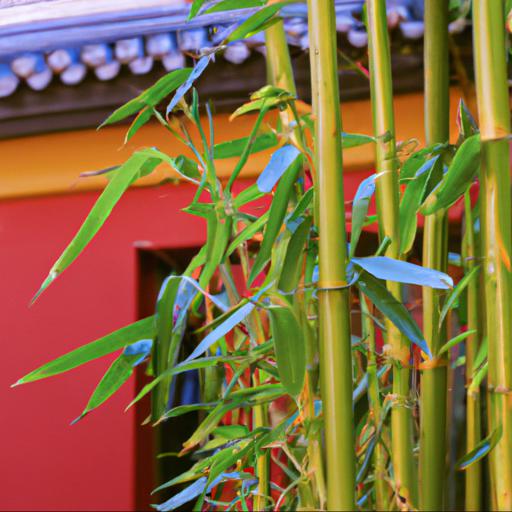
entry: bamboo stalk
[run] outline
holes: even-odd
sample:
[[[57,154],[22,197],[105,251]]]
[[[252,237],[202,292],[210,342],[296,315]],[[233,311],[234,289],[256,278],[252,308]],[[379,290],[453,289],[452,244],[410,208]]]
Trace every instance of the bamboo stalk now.
[[[479,293],[479,281],[477,277],[468,284],[467,293],[467,330],[477,330],[476,333],[468,337],[466,341],[466,383],[467,395],[466,406],[467,410],[466,417],[466,454],[473,450],[482,437],[481,424],[481,402],[480,385],[475,389],[471,385],[475,358],[479,347],[481,331],[479,309],[480,298]],[[482,463],[478,461],[465,470],[465,511],[480,511],[482,506]],[[464,246],[465,266],[466,272],[471,272],[475,267],[477,254],[470,194],[468,190],[465,195],[465,227]]]
[[[381,0],[367,0],[368,35],[370,67],[370,81],[374,130],[376,138],[376,171],[383,174],[376,182],[376,196],[380,238],[389,237],[392,241],[386,251],[386,257],[399,258],[399,190],[396,154],[390,48],[386,12],[386,3]],[[415,466],[413,456],[413,444],[412,411],[406,404],[410,395],[408,366],[410,353],[407,345],[400,332],[393,323],[386,319],[387,344],[391,346],[393,356],[396,360],[393,369],[393,393],[395,399],[391,415],[392,429],[392,457],[397,498],[401,506],[403,498],[412,504],[416,503],[416,489]],[[395,282],[388,282],[386,287],[401,302],[401,285]]]
[[[362,337],[368,344],[367,359],[368,391],[369,410],[370,415],[373,419],[376,434],[379,427],[382,409],[380,397],[379,382],[377,371],[377,366],[375,336],[375,329],[373,320],[369,313],[369,309],[364,296],[361,292],[360,295],[361,314],[362,330]],[[386,450],[380,441],[375,448],[373,459],[375,479],[376,510],[384,511],[389,509],[388,490],[388,486],[386,480]]]
[[[419,470],[420,494],[419,509],[424,510],[443,510],[446,473],[447,372],[446,357],[436,359],[438,364],[422,371],[420,407],[420,447]],[[449,61],[448,32],[448,3],[444,0],[425,0],[424,68],[425,92],[425,133],[426,143],[446,142],[449,138]],[[447,255],[446,246],[447,226],[446,213],[442,211],[425,218],[423,241],[423,265],[430,268],[445,271],[447,266]],[[441,296],[440,292],[428,287],[423,287],[423,328],[425,338],[435,358],[446,337],[446,324],[439,328],[439,317]]]
[[[504,9],[504,2],[500,0],[477,0],[473,3],[474,49],[475,73],[482,148],[481,173],[481,190],[482,242],[484,261],[484,290],[486,302],[486,324],[488,328],[488,349],[491,428],[503,427],[502,437],[490,455],[491,469],[491,482],[496,498],[497,510],[512,510],[512,316],[510,311],[512,295],[511,255],[512,251],[511,230],[511,210],[509,156],[510,112],[508,91]]]
[[[341,123],[336,48],[336,36],[334,0],[317,1],[308,0],[312,90],[315,121],[315,160],[318,180],[316,184],[318,197],[319,259],[320,280],[318,284],[320,339],[321,383],[325,429],[327,495],[327,510],[355,510],[355,466],[352,394],[352,369],[350,323],[350,300],[348,288],[341,288],[346,282],[346,243],[341,141]]]
[[[291,59],[284,29],[283,21],[282,20],[269,27],[265,32],[267,54],[267,58],[268,82],[275,86],[283,89],[296,96],[296,90]]]

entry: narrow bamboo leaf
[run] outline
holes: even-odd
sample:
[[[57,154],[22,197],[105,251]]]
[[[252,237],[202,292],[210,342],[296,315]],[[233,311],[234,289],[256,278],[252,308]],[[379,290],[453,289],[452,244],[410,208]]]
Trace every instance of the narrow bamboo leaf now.
[[[189,439],[183,443],[183,453],[193,448],[203,441],[217,426],[223,417],[230,411],[239,407],[243,400],[239,399],[225,403],[220,403],[212,410],[211,410],[207,416],[197,428]],[[168,414],[164,415],[167,419]]]
[[[367,272],[363,272],[359,278],[357,284],[360,289],[373,303],[381,312],[385,316],[400,330],[405,337],[415,344],[432,359],[432,354],[420,329],[404,305],[394,298],[380,281]]]
[[[179,311],[180,317],[174,314],[174,306],[178,293],[180,282],[170,276],[164,280],[160,289],[156,304],[156,334],[152,357],[152,368],[155,376],[159,377],[175,364],[179,347],[181,343],[186,311]],[[153,420],[161,416],[168,407],[172,377],[162,379],[151,400],[151,408]]]
[[[364,224],[367,215],[370,202],[372,197],[375,192],[375,181],[377,177],[377,174],[373,174],[361,182],[354,197],[352,208],[351,227],[350,252],[350,258],[354,255]]]
[[[174,109],[178,103],[190,89],[194,83],[201,75],[208,65],[213,55],[211,54],[201,57],[184,83],[181,84],[176,91],[176,92],[171,101],[168,105],[166,109],[166,115],[168,116]]]
[[[300,224],[296,228],[289,241],[284,262],[282,267],[278,285],[278,289],[285,293],[289,293],[296,289],[299,282],[303,265],[303,254],[308,238],[312,222],[311,216],[307,218],[301,220]]]
[[[480,166],[480,149],[481,147],[479,134],[475,134],[464,141],[457,151],[453,160],[439,185],[426,200],[420,211],[425,215],[430,215],[443,208],[447,208],[457,201],[464,193],[474,180]]]
[[[456,336],[444,344],[441,348],[438,353],[438,355],[441,355],[449,350],[458,344],[463,341],[468,337],[476,333],[478,331],[474,330],[468,330]]]
[[[248,203],[264,197],[265,194],[261,192],[258,188],[256,184],[252,184],[239,193],[233,200],[233,206],[236,208],[240,208]]]
[[[235,118],[245,114],[265,109],[268,110],[281,106],[287,102],[295,98],[291,94],[282,95],[271,97],[265,97],[251,101],[243,105],[237,109],[230,115],[230,120],[236,119]]]
[[[457,462],[457,470],[465,470],[471,466],[471,465],[480,460],[491,452],[501,439],[502,435],[502,426],[500,425],[488,436],[477,444],[475,448],[465,455]]]
[[[228,256],[234,252],[239,245],[246,241],[250,239],[257,233],[263,230],[264,227],[268,221],[269,217],[269,213],[268,211],[260,217],[255,221],[249,225],[239,233],[231,243],[226,251],[226,256]]]
[[[222,0],[220,2],[205,10],[203,14],[211,13],[216,12],[221,12],[241,9],[261,7],[266,3],[266,0]]]
[[[287,170],[279,182],[270,208],[269,219],[266,228],[261,246],[249,275],[248,284],[251,285],[254,280],[263,269],[270,259],[274,242],[278,235],[283,223],[291,191],[296,180],[302,164],[302,159],[297,158],[291,166]]]
[[[234,157],[240,157],[244,150],[249,139],[249,137],[240,138],[214,145],[213,155],[215,159],[224,159]],[[278,143],[278,138],[274,132],[269,131],[256,136],[250,150],[250,154],[257,153],[276,146]]]
[[[188,20],[190,20],[194,18],[199,12],[199,11],[203,5],[207,0],[193,0],[192,4],[189,11]]]
[[[478,127],[476,122],[463,99],[461,98],[459,102],[456,121],[459,132],[459,142],[461,142],[473,135],[478,133]]]
[[[140,340],[153,338],[155,334],[155,322],[154,315],[124,327],[97,340],[88,344],[82,346],[77,349],[62,356],[44,365],[28,374],[19,380],[15,385],[31,382],[63,373],[89,362],[114,352]]]
[[[481,343],[476,357],[473,365],[472,372],[476,372],[478,369],[484,362],[487,358],[488,354],[488,337],[484,336]]]
[[[472,279],[476,278],[480,270],[479,266],[475,267],[461,279],[457,285],[450,293],[447,297],[442,308],[439,320],[439,326],[441,326],[448,312],[453,306],[456,301]]]
[[[201,173],[199,170],[197,162],[183,155],[180,155],[174,160],[176,168],[181,174],[196,180],[201,180]]]
[[[260,191],[264,193],[270,193],[278,181],[291,165],[293,165],[296,160],[300,155],[300,151],[295,146],[289,145],[285,145],[273,153],[269,162],[258,178],[256,183]]]
[[[71,423],[75,424],[90,412],[101,405],[120,389],[123,384],[130,378],[133,373],[133,368],[147,356],[151,347],[152,340],[143,340],[144,346],[144,351],[130,353],[124,352],[112,363],[94,391],[81,415]],[[139,342],[134,345],[138,345]]]
[[[119,167],[96,202],[77,233],[70,243],[50,270],[49,274],[32,300],[33,303],[39,296],[79,255],[100,229],[125,191],[138,175],[149,157],[135,152],[126,162]],[[152,170],[156,167],[157,162],[153,160]]]
[[[145,125],[151,118],[153,114],[153,107],[148,106],[139,112],[139,113],[133,121],[125,136],[124,142],[126,145],[129,141],[141,127]]]
[[[132,115],[149,106],[154,107],[164,99],[168,95],[186,81],[192,72],[192,68],[181,68],[166,75],[157,81],[154,85],[147,89],[138,96],[113,112],[98,128],[118,122]]]
[[[276,85],[271,85],[267,84],[251,94],[250,97],[251,100],[257,100],[259,99],[270,98],[289,97],[290,93],[286,90],[280,87],[274,86]]]
[[[307,190],[297,204],[291,215],[290,215],[286,223],[296,221],[300,216],[302,216],[309,206],[314,196],[314,188],[312,187]]]
[[[453,281],[451,277],[442,272],[410,263],[382,256],[374,256],[376,257],[353,258],[352,261],[357,265],[379,279],[423,286],[427,286],[438,289],[448,289],[453,288]]]
[[[411,250],[415,239],[417,227],[417,213],[424,198],[425,193],[425,189],[429,175],[434,165],[440,165],[442,170],[442,163],[439,155],[433,158],[428,160],[422,165],[418,169],[414,177],[408,182],[400,204],[399,214],[400,222],[400,254],[406,254]]]
[[[201,355],[217,341],[224,336],[249,315],[255,307],[253,303],[248,303],[235,311],[230,317],[217,327],[203,339],[190,355],[187,357],[186,361],[193,360]]]
[[[347,133],[343,132],[342,135],[342,145],[343,149],[347,149],[375,142],[375,138],[374,137],[362,134]]]
[[[270,306],[268,310],[272,335],[275,347],[277,365],[282,384],[288,393],[293,397],[297,397],[300,393],[304,384],[306,368],[306,351],[304,334],[296,317],[291,307],[285,306]]]
[[[290,2],[277,2],[263,8],[248,18],[229,35],[227,41],[230,42],[246,38],[250,33],[254,33],[276,14],[283,7]]]
[[[154,147],[141,149],[137,152],[138,154],[158,160],[159,163],[162,162],[167,164],[183,178],[186,180],[198,185],[197,175],[198,169],[191,164],[192,160],[188,159],[186,164],[180,155],[175,159],[166,154]]]

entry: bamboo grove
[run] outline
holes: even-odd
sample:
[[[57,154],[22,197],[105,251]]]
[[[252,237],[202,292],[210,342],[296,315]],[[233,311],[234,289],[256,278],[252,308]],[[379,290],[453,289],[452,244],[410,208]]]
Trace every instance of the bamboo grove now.
[[[113,395],[142,363],[149,379],[129,406],[144,398],[152,400],[150,423],[176,422],[182,414],[198,414],[198,425],[177,456],[193,454],[192,466],[182,475],[161,483],[154,497],[158,512],[186,506],[198,510],[512,510],[512,250],[507,12],[509,1],[424,1],[424,133],[411,133],[409,141],[396,140],[390,43],[384,0],[367,0],[361,16],[368,33],[367,61],[374,134],[343,133],[338,76],[339,69],[334,0],[308,0],[311,105],[298,98],[280,11],[286,3],[245,0],[212,4],[194,0],[190,18],[212,10],[254,8],[229,29],[219,47],[197,56],[194,67],[173,71],[113,113],[102,126],[130,119],[127,141],[151,119],[183,144],[184,155],[168,155],[153,147],[140,148],[124,163],[106,173],[108,184],[72,241],[55,263],[36,298],[75,260],[105,222],[127,187],[161,165],[196,189],[185,213],[205,220],[207,240],[183,272],[169,275],[162,285],[153,314],[40,367],[15,383],[21,384],[56,375],[98,358],[119,352],[92,394],[78,421]],[[227,44],[265,30],[268,82],[232,114],[232,119],[249,115],[255,120],[250,136],[216,142],[214,117],[207,98],[199,98],[193,84],[202,74],[214,73],[212,62]],[[470,97],[458,103],[456,120],[449,117],[450,86],[457,78],[450,66],[451,43],[447,26],[457,15],[472,20],[474,74]],[[344,195],[343,154],[364,143],[375,155],[375,173],[363,180],[350,203]],[[174,393],[177,380],[190,371],[199,371],[202,392],[199,403],[179,404]],[[267,150],[271,156],[254,183],[240,187],[240,175],[253,153]],[[464,211],[458,251],[449,250],[449,210],[457,203]],[[228,158],[234,162],[229,180],[217,178],[216,162]],[[379,233],[371,248],[361,243],[369,226]],[[184,335],[195,341],[192,348],[184,346]],[[469,112],[475,93],[477,110]],[[451,412],[463,409],[462,419]],[[377,215],[369,213],[374,200]]]

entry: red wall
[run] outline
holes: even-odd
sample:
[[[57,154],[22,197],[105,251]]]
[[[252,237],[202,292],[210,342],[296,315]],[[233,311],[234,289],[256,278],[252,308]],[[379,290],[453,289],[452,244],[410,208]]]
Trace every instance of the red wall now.
[[[184,185],[130,190],[122,199],[102,230],[75,263],[46,291],[35,305],[29,309],[28,303],[57,257],[72,237],[97,197],[97,193],[88,193],[0,202],[0,331],[3,335],[0,395],[3,417],[0,427],[2,462],[0,468],[0,510],[134,510],[134,420],[132,412],[122,413],[134,393],[132,381],[106,404],[73,427],[68,424],[78,415],[110,361],[100,360],[61,376],[11,389],[10,385],[26,373],[49,360],[135,320],[137,308],[136,257],[135,241],[146,241],[160,247],[195,247],[203,241],[204,227],[201,219],[180,212],[191,197],[192,189]],[[346,197],[352,197],[359,182],[367,173],[356,173],[346,185]]]
[[[169,187],[154,189],[140,189],[128,192],[98,235],[78,260],[47,291],[32,308],[26,306],[60,252],[73,235],[98,195],[93,193],[4,202],[0,204],[0,284],[0,331],[3,335],[0,398],[3,414],[0,430],[2,461],[0,468],[0,510],[133,510],[134,428],[132,412],[122,413],[134,392],[131,382],[108,403],[73,427],[68,425],[81,411],[95,385],[108,365],[108,361],[101,360],[61,376],[11,389],[10,385],[24,374],[48,360],[134,320],[136,313],[136,258],[135,241],[149,241],[158,245],[195,246],[201,242],[204,230],[200,219],[181,213],[179,209],[187,204],[191,191],[188,187]]]

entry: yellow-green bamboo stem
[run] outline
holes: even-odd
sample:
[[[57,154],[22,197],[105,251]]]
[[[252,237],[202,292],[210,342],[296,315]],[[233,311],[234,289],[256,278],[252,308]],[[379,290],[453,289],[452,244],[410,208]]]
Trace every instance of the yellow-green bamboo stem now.
[[[319,246],[319,306],[321,381],[325,432],[327,495],[327,510],[355,510],[355,464],[352,395],[352,373],[350,323],[350,300],[348,288],[340,288],[346,284],[346,243],[341,140],[341,121],[337,67],[335,13],[333,0],[308,0],[312,90],[315,121],[315,159],[317,175]]]
[[[437,353],[445,340],[446,326],[439,327],[439,317],[441,296],[440,292],[428,287],[423,287],[423,323],[424,335],[434,357],[435,364],[423,370],[421,380],[420,417],[420,444],[419,467],[420,497],[419,508],[423,510],[444,510],[444,489],[446,478],[447,369],[446,358],[437,358]],[[449,141],[449,57],[448,34],[448,3],[444,0],[425,0],[424,71],[425,93],[425,136],[427,144]],[[446,247],[447,225],[445,212],[441,211],[425,218],[423,240],[423,266],[444,271],[447,265],[447,254]]]
[[[368,347],[367,354],[368,398],[370,415],[373,419],[375,431],[379,430],[382,409],[380,400],[379,381],[377,371],[376,347],[375,338],[375,329],[372,317],[370,316],[369,311],[364,295],[360,292],[360,298],[362,322],[362,337],[366,342]],[[387,458],[385,449],[380,441],[375,448],[373,459],[375,483],[375,502],[376,510],[384,511],[389,509],[388,489],[386,469],[386,462]]]
[[[279,21],[266,30],[265,34],[266,42],[268,73],[267,80],[273,85],[289,92],[295,96],[296,90],[291,59],[284,29],[283,21]]]
[[[379,0],[367,0],[367,13],[370,68],[370,79],[374,132],[377,139],[376,146],[376,171],[382,174],[376,182],[376,196],[380,238],[389,237],[391,242],[386,251],[386,257],[399,258],[399,190],[396,154],[390,50],[385,1]],[[395,399],[391,415],[392,429],[392,446],[391,450],[397,497],[401,504],[404,498],[411,504],[416,505],[416,489],[415,466],[413,456],[413,436],[411,408],[406,405],[409,398],[409,353],[408,345],[395,325],[386,319],[387,344],[391,345],[392,355],[396,360],[393,370],[393,393]],[[388,282],[386,287],[401,302],[401,285],[395,282]]]
[[[479,295],[479,281],[478,276],[468,284],[467,293],[467,329],[478,331],[466,339],[466,386],[467,390],[466,411],[466,454],[473,450],[482,437],[481,426],[481,410],[480,385],[475,389],[471,388],[474,363],[479,346],[481,332],[479,319],[481,299]],[[465,511],[480,511],[482,506],[482,464],[478,460],[465,470]],[[465,195],[465,218],[464,251],[466,272],[471,272],[476,266],[476,245],[470,195],[468,190]]]
[[[481,202],[483,264],[484,274],[489,367],[488,380],[490,399],[491,428],[503,427],[502,437],[490,455],[491,469],[491,482],[498,510],[512,510],[512,316],[511,312],[512,290],[511,256],[512,252],[512,241],[509,150],[510,114],[507,75],[504,5],[503,0],[475,0],[473,4],[474,52],[477,98],[482,146],[481,171]]]

